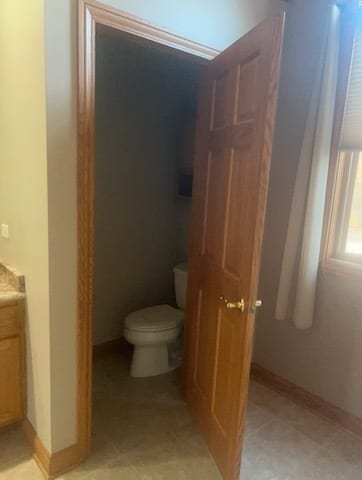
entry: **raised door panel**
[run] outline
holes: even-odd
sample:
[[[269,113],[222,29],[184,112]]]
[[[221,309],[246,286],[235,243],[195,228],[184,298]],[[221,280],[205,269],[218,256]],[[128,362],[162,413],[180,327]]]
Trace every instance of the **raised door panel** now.
[[[195,355],[196,357],[194,375],[194,382],[205,402],[208,402],[211,397],[213,376],[212,365],[210,369],[210,359],[214,358],[214,343],[215,329],[213,323],[214,317],[211,313],[213,307],[210,303],[210,292],[200,289],[198,299],[198,308],[196,322],[197,322],[196,333],[196,350]]]
[[[256,55],[247,60],[243,63],[239,64],[237,70],[237,97],[234,120],[236,125],[243,122],[253,121],[259,105],[258,100],[258,87],[260,80],[259,81],[260,70],[260,57],[257,53]]]
[[[257,161],[249,150],[245,149],[235,149],[233,153],[231,167],[231,178],[229,192],[230,201],[228,205],[226,234],[225,237],[225,253],[224,266],[225,272],[233,276],[238,281],[242,282],[243,278],[247,278],[250,273],[251,262],[250,253],[250,239],[254,237],[255,221],[257,209],[257,191],[255,191],[254,182],[249,180],[259,176],[259,166]]]
[[[202,254],[208,257],[208,260],[216,264],[220,265],[222,260],[222,253],[224,237],[225,221],[225,216],[227,203],[228,177],[228,173],[224,163],[228,163],[229,150],[217,150],[210,151],[207,164],[204,218],[204,228]]]
[[[233,76],[233,72],[228,70],[221,73],[213,82],[213,94],[210,127],[211,131],[213,131],[224,128],[231,123],[233,111],[233,103],[230,97],[230,90],[234,88],[233,85],[234,81]]]
[[[237,338],[238,328],[237,322],[240,321],[237,314],[225,315],[225,309],[219,308],[216,335],[216,343],[215,362],[213,387],[212,402],[212,414],[221,435],[227,440],[229,432],[230,412],[232,397],[232,378],[233,364],[235,356],[235,342]]]

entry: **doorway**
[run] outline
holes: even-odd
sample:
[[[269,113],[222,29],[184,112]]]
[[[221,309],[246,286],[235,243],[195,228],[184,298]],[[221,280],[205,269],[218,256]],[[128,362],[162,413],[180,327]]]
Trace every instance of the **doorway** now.
[[[190,41],[149,25],[120,11],[110,8],[91,0],[80,0],[79,5],[79,144],[78,167],[78,322],[78,409],[77,444],[80,458],[84,458],[90,453],[91,437],[92,374],[93,316],[93,278],[94,266],[93,262],[94,244],[94,166],[95,98],[95,43],[96,29],[111,28],[121,36],[131,34],[134,41],[150,43],[155,47],[194,58],[202,64],[206,64],[208,60],[214,57],[218,52],[208,47]]]
[[[93,333],[92,452],[93,461],[103,469],[114,463],[121,476],[132,476],[135,470],[138,474],[163,475],[184,471],[188,478],[219,478],[216,467],[181,397],[179,371],[147,378],[134,378],[130,375],[133,347],[124,338],[125,320],[130,313],[159,305],[177,307],[174,285],[174,267],[187,261],[192,188],[193,144],[199,86],[205,69],[205,60],[148,42],[104,25],[97,25],[95,33],[95,68],[94,203]],[[180,347],[170,345],[170,356],[180,355]],[[164,466],[157,457],[163,458]]]
[[[197,127],[195,178],[192,213],[190,262],[187,300],[183,386],[188,405],[199,424],[212,454],[224,478],[233,480],[239,476],[243,429],[247,397],[255,307],[260,304],[256,299],[262,235],[271,152],[284,15],[269,18],[209,63],[200,91]],[[168,47],[205,59],[213,58],[216,52],[194,43],[125,17],[122,13],[89,1],[80,1],[80,108],[79,113],[80,139],[78,188],[79,196],[79,331],[78,357],[79,361],[78,430],[79,446],[84,456],[88,454],[91,437],[91,363],[93,303],[94,202],[95,114],[95,44],[97,23],[135,35],[134,40],[142,37]]]
[[[134,347],[124,339],[125,320],[129,314],[160,306],[168,306],[178,311],[174,288],[174,267],[187,261],[191,200],[191,191],[187,188],[192,167],[192,135],[195,123],[199,83],[205,67],[193,58],[139,43],[130,37],[120,36],[112,29],[101,27],[96,32],[95,110],[94,227],[93,364],[93,392],[92,451],[93,461],[104,469],[114,464],[120,476],[132,475],[133,469],[139,474],[177,476],[182,470],[187,478],[219,478],[210,454],[181,397],[179,369],[161,375],[139,378],[131,377],[130,370]],[[180,350],[177,340],[169,345],[171,366],[176,366]]]

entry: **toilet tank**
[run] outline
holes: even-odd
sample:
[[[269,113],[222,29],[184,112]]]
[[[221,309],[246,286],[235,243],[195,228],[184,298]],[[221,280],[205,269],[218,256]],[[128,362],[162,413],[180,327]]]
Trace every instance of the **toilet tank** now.
[[[179,308],[183,310],[185,309],[186,298],[187,280],[187,263],[182,263],[175,266],[173,270],[174,272],[174,279],[175,287],[176,301]]]

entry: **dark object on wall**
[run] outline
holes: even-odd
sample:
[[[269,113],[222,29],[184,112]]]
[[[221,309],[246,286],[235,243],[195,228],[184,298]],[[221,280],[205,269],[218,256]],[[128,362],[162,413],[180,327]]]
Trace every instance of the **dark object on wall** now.
[[[179,173],[178,186],[178,191],[179,195],[187,197],[191,197],[192,195],[193,176],[193,172],[192,169],[180,169]]]
[[[178,192],[180,196],[192,197],[192,191],[193,175],[195,139],[196,118],[196,113],[188,111],[185,116],[184,125],[182,132],[179,164],[178,187]]]

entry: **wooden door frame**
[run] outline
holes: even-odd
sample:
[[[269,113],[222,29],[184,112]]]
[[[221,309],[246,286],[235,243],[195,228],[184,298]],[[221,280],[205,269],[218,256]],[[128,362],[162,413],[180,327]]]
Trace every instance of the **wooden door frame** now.
[[[78,159],[77,163],[78,257],[78,300],[77,323],[77,444],[80,460],[86,457],[90,451],[91,441],[92,391],[92,324],[94,253],[94,153],[95,119],[95,35],[97,26],[111,27],[115,31],[137,38],[149,47],[173,49],[177,52],[205,63],[216,56],[219,51],[169,32],[122,11],[113,8],[94,0],[79,0],[78,21],[79,34],[78,57],[79,72],[78,85]]]

